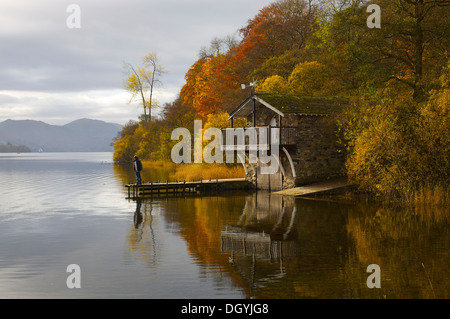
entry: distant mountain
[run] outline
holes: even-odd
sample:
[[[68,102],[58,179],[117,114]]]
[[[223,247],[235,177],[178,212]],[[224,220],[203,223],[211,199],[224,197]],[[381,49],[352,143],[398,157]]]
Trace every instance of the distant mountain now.
[[[40,121],[28,120],[7,120],[0,123],[0,144],[25,145],[35,152],[42,148],[45,152],[95,152],[112,151],[111,144],[121,129],[121,125],[113,123],[109,123],[97,120],[85,119],[80,119],[62,126],[51,125]]]

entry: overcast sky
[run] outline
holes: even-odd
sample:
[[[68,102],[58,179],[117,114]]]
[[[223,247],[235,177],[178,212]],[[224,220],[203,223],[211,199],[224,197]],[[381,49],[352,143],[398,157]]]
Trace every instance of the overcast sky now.
[[[26,119],[40,120],[50,124],[62,125],[80,118],[88,118],[124,124],[131,119],[135,119],[142,112],[138,102],[128,104],[129,94],[123,90],[123,60],[137,65],[145,54],[156,51],[162,65],[169,72],[162,77],[163,86],[156,94],[156,98],[162,105],[175,99],[184,83],[184,74],[197,59],[200,48],[208,45],[214,37],[238,36],[237,31],[273,0],[82,0],[0,0],[0,122],[9,119],[21,120]],[[68,28],[67,21],[75,12],[67,10],[72,3],[80,7],[80,28]]]

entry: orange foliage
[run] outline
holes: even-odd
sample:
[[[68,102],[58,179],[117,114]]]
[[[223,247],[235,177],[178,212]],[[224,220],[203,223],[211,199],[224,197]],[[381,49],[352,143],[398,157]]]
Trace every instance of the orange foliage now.
[[[207,115],[212,113],[219,109],[222,101],[220,95],[221,84],[218,80],[219,65],[222,58],[219,54],[218,56],[211,58],[201,58],[193,65],[186,75],[186,83],[181,92],[184,103],[191,104],[201,118],[205,119]]]

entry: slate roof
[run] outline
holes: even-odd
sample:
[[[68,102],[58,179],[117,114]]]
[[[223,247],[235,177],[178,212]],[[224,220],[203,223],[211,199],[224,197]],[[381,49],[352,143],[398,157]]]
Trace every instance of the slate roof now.
[[[251,103],[253,99],[269,108],[276,113],[282,115],[291,113],[309,115],[325,115],[338,112],[342,110],[344,106],[348,104],[348,98],[340,97],[318,97],[299,95],[276,94],[266,93],[254,93],[253,96],[245,100],[240,106],[230,113],[229,118],[238,117],[245,117],[251,114],[253,108]]]

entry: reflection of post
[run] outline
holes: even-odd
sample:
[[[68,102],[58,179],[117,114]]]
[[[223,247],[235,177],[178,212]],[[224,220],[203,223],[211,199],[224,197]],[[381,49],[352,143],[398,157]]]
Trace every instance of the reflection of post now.
[[[138,229],[143,220],[143,216],[141,212],[141,208],[142,202],[141,200],[137,200],[136,203],[136,210],[134,216],[134,225],[136,229]]]
[[[141,212],[141,207],[142,203],[141,200],[137,200],[136,203],[136,209],[134,215],[134,226],[137,231],[137,241],[140,242],[142,238],[142,231],[141,227],[140,227],[143,221],[143,215]]]
[[[292,229],[294,222],[294,221],[296,214],[296,206],[294,206],[293,209],[291,216],[291,220],[289,226],[288,226],[286,231],[283,235],[283,239],[286,240],[288,236]]]
[[[253,254],[252,259],[251,276],[251,281],[252,289],[255,284],[256,279],[256,245],[254,241],[253,243]]]
[[[272,229],[272,232],[274,232],[282,223],[286,210],[284,205],[282,208],[282,211],[278,218],[278,221],[277,222]]]
[[[239,221],[238,219],[237,225],[241,225],[243,220],[246,215],[247,210],[248,206],[248,202],[246,199],[245,204],[245,205],[241,215],[240,216]]]

